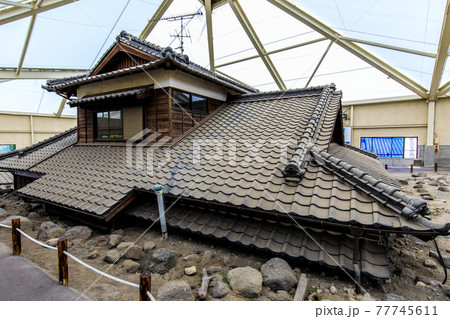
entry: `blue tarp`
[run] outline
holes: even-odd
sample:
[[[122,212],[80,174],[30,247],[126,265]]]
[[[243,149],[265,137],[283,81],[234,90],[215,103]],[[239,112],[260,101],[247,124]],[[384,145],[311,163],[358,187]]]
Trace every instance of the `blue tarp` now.
[[[361,138],[361,149],[377,154],[380,157],[391,157],[402,158],[404,155],[404,137],[372,137],[370,138]]]

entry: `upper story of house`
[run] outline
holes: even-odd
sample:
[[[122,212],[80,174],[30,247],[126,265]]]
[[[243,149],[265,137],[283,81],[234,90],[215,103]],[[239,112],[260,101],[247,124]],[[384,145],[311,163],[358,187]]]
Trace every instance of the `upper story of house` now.
[[[78,115],[78,144],[122,143],[137,136],[141,138],[146,135],[138,135],[145,130],[148,134],[158,132],[159,137],[168,136],[174,139],[181,136],[201,122],[234,95],[257,92],[257,90],[236,80],[217,74],[189,61],[187,56],[176,53],[170,48],[162,48],[122,31],[113,44],[87,75],[48,81],[44,88],[49,91],[53,91],[69,100],[68,104],[72,107],[77,107]]]

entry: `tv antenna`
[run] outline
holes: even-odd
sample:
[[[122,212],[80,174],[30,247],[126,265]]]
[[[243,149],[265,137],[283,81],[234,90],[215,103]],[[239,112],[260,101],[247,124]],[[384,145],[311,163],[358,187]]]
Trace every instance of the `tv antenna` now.
[[[169,35],[171,36],[169,37],[178,38],[180,42],[180,46],[175,49],[179,49],[181,50],[181,54],[184,54],[184,38],[191,38],[190,33],[186,31],[187,21],[185,24],[184,22],[185,20],[189,20],[188,22],[194,18],[194,17],[199,15],[203,15],[202,11],[198,11],[198,12],[180,15],[167,17],[159,19],[154,19],[149,21],[180,21],[180,32],[179,32],[175,35]]]

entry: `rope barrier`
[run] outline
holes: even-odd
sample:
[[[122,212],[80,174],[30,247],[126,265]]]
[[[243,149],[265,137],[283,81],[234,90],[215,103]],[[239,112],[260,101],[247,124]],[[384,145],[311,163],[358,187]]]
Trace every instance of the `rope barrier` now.
[[[148,297],[149,297],[151,301],[156,301],[156,300],[153,296],[148,290],[146,293]]]
[[[135,288],[141,288],[140,285],[129,282],[118,278],[101,271],[87,264],[66,251],[64,250],[67,248],[62,248],[64,249],[63,254],[85,267],[102,276],[108,278],[112,280],[129,286]],[[17,227],[18,228],[13,228],[26,237],[33,242],[45,248],[50,249],[55,251],[59,251],[58,248],[45,244],[35,239]],[[146,291],[146,295],[149,297],[151,301],[156,301],[152,294],[148,291]],[[18,247],[19,252],[16,254],[20,256],[20,235],[18,241]],[[8,225],[0,224],[1,227],[10,228],[14,227]],[[14,236],[13,238],[13,244],[14,242]],[[61,282],[61,276],[60,278],[60,284]],[[67,266],[67,260],[66,263],[66,268]],[[66,240],[63,241],[66,242]]]
[[[57,248],[55,247],[53,247],[43,243],[33,238],[24,232],[20,229],[18,228],[17,230],[23,235],[29,239],[30,240],[34,242],[39,245],[48,249],[55,250],[56,252]]]
[[[75,261],[87,268],[99,274],[100,275],[110,279],[118,282],[135,288],[139,288],[139,285],[132,283],[129,282],[118,278],[105,273],[85,263],[77,258],[66,251],[64,251],[64,254]]]

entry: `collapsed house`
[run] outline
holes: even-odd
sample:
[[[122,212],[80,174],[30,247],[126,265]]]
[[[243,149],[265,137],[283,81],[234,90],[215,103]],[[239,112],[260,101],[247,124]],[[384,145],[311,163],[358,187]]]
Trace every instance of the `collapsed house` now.
[[[155,223],[160,219],[153,186],[163,185],[167,225],[172,228],[291,258],[334,268],[341,267],[358,278],[360,274],[381,280],[390,278],[385,250],[385,237],[392,233],[410,234],[425,240],[449,234],[450,226],[432,223],[425,200],[408,196],[380,164],[376,155],[344,144],[341,108],[341,92],[337,91],[334,84],[297,90],[261,92],[236,80],[217,74],[191,62],[187,56],[175,53],[172,49],[158,47],[123,31],[88,75],[48,81],[44,88],[67,98],[71,107],[77,107],[78,127],[29,147],[0,156],[0,169],[13,172],[15,188],[21,196],[44,202],[48,211],[80,220],[84,223],[114,227],[123,221],[131,219]]]

